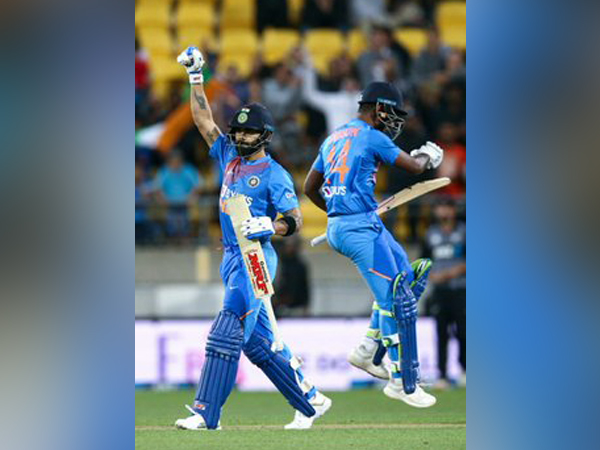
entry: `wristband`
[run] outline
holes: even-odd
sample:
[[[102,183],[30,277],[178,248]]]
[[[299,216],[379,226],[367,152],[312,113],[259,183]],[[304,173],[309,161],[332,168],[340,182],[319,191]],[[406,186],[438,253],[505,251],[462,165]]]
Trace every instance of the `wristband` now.
[[[283,216],[280,220],[284,221],[288,226],[287,232],[282,236],[286,237],[292,235],[296,231],[297,227],[297,223],[295,218],[291,216]]]
[[[198,72],[196,73],[190,73],[189,76],[189,83],[193,85],[201,84],[204,82],[204,78],[202,72]]]

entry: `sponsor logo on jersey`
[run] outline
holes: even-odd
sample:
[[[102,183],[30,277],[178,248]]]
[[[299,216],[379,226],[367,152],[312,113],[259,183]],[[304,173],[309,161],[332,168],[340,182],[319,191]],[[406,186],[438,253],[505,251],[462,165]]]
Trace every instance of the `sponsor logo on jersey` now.
[[[221,189],[219,202],[221,211],[226,214],[229,214],[226,207],[226,201],[230,198],[240,193],[230,189],[227,185],[223,184]],[[249,206],[253,203],[253,198],[246,195],[245,197],[248,205]]]
[[[296,194],[293,192],[287,192],[285,195],[286,198],[289,199],[296,198]]]
[[[324,186],[322,189],[322,193],[325,198],[331,198],[335,196],[345,196],[347,191],[346,190],[346,186]]]
[[[247,185],[252,188],[256,188],[260,183],[260,178],[257,176],[251,176],[248,180]]]

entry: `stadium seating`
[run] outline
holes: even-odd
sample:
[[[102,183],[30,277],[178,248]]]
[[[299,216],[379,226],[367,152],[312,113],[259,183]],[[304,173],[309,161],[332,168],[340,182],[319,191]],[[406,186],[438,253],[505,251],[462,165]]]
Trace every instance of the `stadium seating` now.
[[[438,6],[437,13],[437,22],[442,40],[445,44],[462,49],[466,49],[466,2],[447,1],[442,3]]]
[[[329,61],[344,52],[345,48],[345,40],[341,31],[330,29],[314,29],[306,32],[304,43],[313,60],[314,67],[321,73],[327,72]]]
[[[156,97],[163,100],[167,97],[169,90],[170,83],[174,80],[185,80],[187,76],[186,73],[176,61],[173,57],[159,56],[151,56],[149,63],[153,76],[153,91]]]
[[[214,21],[215,17],[214,8],[212,5],[203,3],[191,3],[187,2],[180,5],[177,11],[177,23],[179,27],[187,28],[196,27],[204,29],[212,29],[214,25]]]
[[[143,1],[138,5],[136,5],[135,12],[135,25],[142,28],[149,27],[168,27],[171,22],[171,4],[165,1],[159,2],[152,1],[152,2]]]
[[[138,32],[140,42],[142,47],[146,49],[150,55],[154,57],[158,56],[160,57],[164,56],[167,57],[173,55],[174,47],[174,43],[171,35],[167,28],[163,27],[146,27],[140,29]]]
[[[270,65],[278,62],[285,58],[292,48],[296,47],[300,42],[300,36],[297,31],[289,29],[280,29],[268,28],[263,32],[262,47],[262,51],[265,62]]]
[[[188,4],[202,4],[207,5],[215,9],[216,5],[216,4],[218,0],[179,0],[179,4],[181,5]]]
[[[463,50],[466,49],[466,31],[464,27],[460,26],[454,26],[450,27],[448,26],[440,29],[440,36],[443,43],[449,46],[458,48]]]
[[[368,47],[368,41],[366,36],[364,32],[360,29],[353,29],[348,33],[347,40],[347,45],[349,54],[351,58],[355,59],[359,57],[361,53],[365,51]]]
[[[224,70],[230,65],[235,65],[242,76],[246,76],[250,74],[258,49],[258,38],[254,30],[244,29],[236,29],[234,30],[226,30],[221,34],[220,45],[220,56],[218,66],[219,70]]]
[[[395,38],[406,47],[406,49],[412,54],[410,55],[416,56],[423,48],[426,44],[427,40],[427,31],[423,29],[417,28],[405,28],[399,30],[395,32]]]
[[[236,54],[231,55],[223,55],[219,58],[218,63],[218,72],[224,72],[230,66],[235,66],[242,77],[248,77],[251,73],[255,58],[254,56],[250,55]]]
[[[240,29],[236,30],[229,30],[222,33],[220,41],[220,51],[222,55],[230,55],[245,54],[254,57],[258,49],[258,38],[254,30]]]
[[[295,25],[299,25],[304,4],[305,0],[288,0],[288,12],[290,23]]]
[[[178,30],[178,48],[182,49],[193,45],[203,49],[206,48],[217,48],[216,42],[217,42],[211,29],[195,27],[180,27]]]
[[[437,8],[437,14],[436,21],[439,27],[443,28],[447,26],[459,26],[466,27],[466,2],[458,1],[444,1],[439,4]]]
[[[253,29],[255,25],[256,8],[256,4],[255,0],[223,0],[221,19],[221,31],[232,29],[239,28]]]

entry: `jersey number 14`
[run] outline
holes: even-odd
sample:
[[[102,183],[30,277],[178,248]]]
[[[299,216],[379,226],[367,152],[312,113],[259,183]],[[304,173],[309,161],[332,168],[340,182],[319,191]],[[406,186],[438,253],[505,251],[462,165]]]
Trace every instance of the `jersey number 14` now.
[[[344,145],[342,149],[339,153],[337,152],[339,145],[334,144],[332,147],[327,159],[327,162],[332,165],[331,174],[339,173],[340,177],[340,182],[344,185],[345,178],[350,169],[347,163],[348,154],[351,147],[351,139],[346,139]]]

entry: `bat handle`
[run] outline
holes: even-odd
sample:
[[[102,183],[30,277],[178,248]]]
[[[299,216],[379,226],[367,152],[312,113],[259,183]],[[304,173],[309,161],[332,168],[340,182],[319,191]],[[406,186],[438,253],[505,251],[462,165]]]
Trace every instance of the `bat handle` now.
[[[271,296],[263,296],[263,302],[265,306],[270,324],[273,332],[274,340],[270,349],[274,352],[278,352],[283,350],[284,346],[278,327],[271,300]]]
[[[322,234],[322,235],[316,237],[312,239],[310,243],[312,247],[315,247],[321,244],[327,240],[326,234]]]

